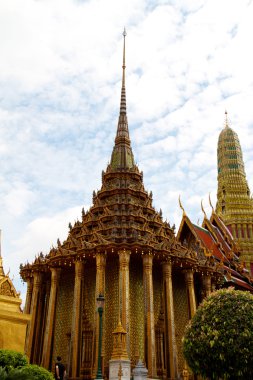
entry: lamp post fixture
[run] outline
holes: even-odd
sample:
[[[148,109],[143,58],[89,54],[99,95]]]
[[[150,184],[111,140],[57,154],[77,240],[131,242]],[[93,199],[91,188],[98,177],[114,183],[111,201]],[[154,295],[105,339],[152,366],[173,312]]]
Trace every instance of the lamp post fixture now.
[[[100,293],[97,299],[97,310],[99,314],[99,333],[98,352],[98,365],[96,379],[103,379],[101,361],[102,342],[102,317],[104,305],[105,297],[101,294]]]

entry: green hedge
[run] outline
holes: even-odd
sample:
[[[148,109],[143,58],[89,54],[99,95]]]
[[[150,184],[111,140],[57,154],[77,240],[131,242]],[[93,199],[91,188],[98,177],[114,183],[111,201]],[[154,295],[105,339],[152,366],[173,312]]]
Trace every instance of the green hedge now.
[[[30,364],[23,367],[21,370],[22,373],[31,376],[35,380],[54,380],[54,378],[53,374],[44,368],[34,364]]]
[[[23,354],[19,352],[12,350],[8,350],[0,349],[0,380],[54,380],[53,374],[44,368],[37,365],[32,364],[28,364],[27,357]]]
[[[216,379],[226,379],[237,380],[242,379],[246,380],[253,379],[253,295],[248,292],[241,291],[230,288],[221,290],[211,294],[200,306],[197,310],[195,315],[190,323],[187,327],[183,341],[183,352],[186,360],[193,373],[198,374],[205,378]]]
[[[19,352],[12,350],[10,350],[0,349],[0,367],[11,367],[15,368],[22,367],[28,364],[28,362],[27,357],[23,354]]]
[[[30,375],[23,373],[22,373],[21,369],[14,368],[7,370],[6,368],[0,367],[0,380],[34,380],[34,377],[31,377]]]

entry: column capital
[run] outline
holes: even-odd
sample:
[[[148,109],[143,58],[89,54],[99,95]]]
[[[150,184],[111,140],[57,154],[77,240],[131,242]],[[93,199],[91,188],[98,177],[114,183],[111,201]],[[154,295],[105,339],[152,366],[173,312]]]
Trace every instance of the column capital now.
[[[61,269],[62,268],[50,267],[51,275],[51,283],[57,283],[58,280],[60,275]]]
[[[185,280],[188,285],[192,285],[194,281],[194,272],[190,269],[186,269],[188,270],[184,270],[183,272],[185,276]]]
[[[34,272],[33,275],[33,284],[34,288],[39,288],[41,284],[42,280],[42,274],[39,272]]]
[[[84,262],[82,261],[76,261],[75,264],[75,276],[78,277],[82,277],[83,271],[83,266]]]
[[[203,283],[205,294],[206,297],[210,295],[212,290],[211,287],[211,276],[209,274],[205,274],[204,276],[203,274]]]
[[[26,281],[27,285],[27,293],[31,293],[32,291],[32,287],[33,283],[32,282],[32,278],[31,277],[27,277]]]
[[[124,250],[126,249],[118,251],[119,259],[119,261],[120,265],[124,267],[128,265],[130,260],[131,251],[129,250]]]
[[[96,263],[97,269],[104,269],[106,262],[106,255],[103,253],[97,253],[96,256]]]
[[[170,258],[168,261],[164,261],[162,264],[163,274],[165,278],[170,278],[172,275],[172,263]]]
[[[145,254],[142,257],[143,261],[143,265],[146,270],[152,269],[153,259],[153,255]]]

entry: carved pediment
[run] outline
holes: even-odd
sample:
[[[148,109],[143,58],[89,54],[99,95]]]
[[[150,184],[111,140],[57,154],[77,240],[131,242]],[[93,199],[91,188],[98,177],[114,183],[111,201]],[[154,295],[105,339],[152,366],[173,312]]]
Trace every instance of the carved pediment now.
[[[81,244],[82,248],[91,249],[95,247],[95,244],[93,243],[88,242],[84,240],[83,240]]]
[[[11,280],[7,277],[6,277],[0,281],[0,295],[13,297],[15,298],[19,298],[19,296],[14,287]]]

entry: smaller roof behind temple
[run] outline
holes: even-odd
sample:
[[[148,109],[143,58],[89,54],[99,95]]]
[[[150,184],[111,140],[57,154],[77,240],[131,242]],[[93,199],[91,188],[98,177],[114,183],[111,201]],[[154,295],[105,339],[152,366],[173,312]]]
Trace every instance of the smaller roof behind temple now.
[[[232,235],[229,230],[225,225],[221,217],[217,215],[212,206],[212,213],[209,220],[204,211],[204,218],[201,226],[194,224],[189,218],[183,209],[183,215],[177,236],[178,241],[182,243],[186,248],[195,250],[199,256],[204,255],[213,259],[216,267],[223,276],[224,282],[222,287],[233,286],[238,289],[243,290],[250,290],[253,294],[253,279],[250,277],[249,272],[239,261],[240,251]],[[181,202],[180,205],[182,209]]]
[[[2,298],[1,296],[8,297],[17,298],[18,300],[20,295],[17,292],[10,278],[9,277],[9,273],[5,274],[3,267],[3,261],[1,253],[1,229],[0,232],[0,302]],[[2,302],[7,303],[2,300]]]

